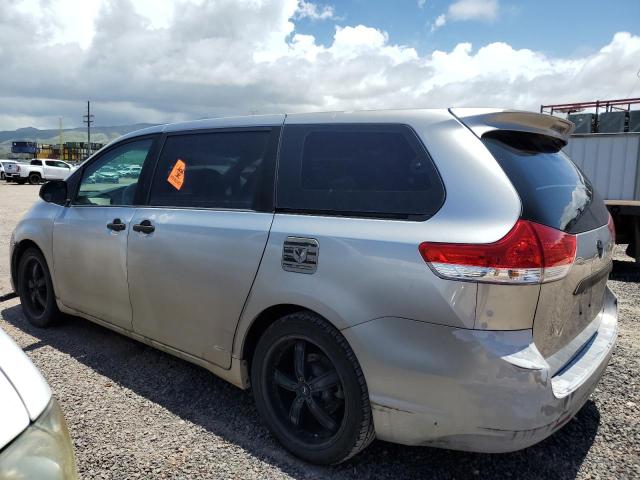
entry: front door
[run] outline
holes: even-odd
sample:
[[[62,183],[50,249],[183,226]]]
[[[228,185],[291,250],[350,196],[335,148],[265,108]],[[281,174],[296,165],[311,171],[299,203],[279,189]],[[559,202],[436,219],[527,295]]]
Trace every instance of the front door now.
[[[167,137],[152,180],[148,207],[137,209],[132,220],[128,249],[128,272],[134,331],[159,342],[226,368],[230,366],[233,337],[238,320],[259,266],[273,218],[272,208],[273,172],[277,134],[268,127],[257,130],[225,131],[171,135]]]
[[[103,182],[101,173],[106,170],[111,171],[116,167],[132,164],[141,165],[149,153],[153,139],[132,141],[113,148],[96,158],[84,168],[78,191],[69,208],[65,208],[54,224],[53,241],[54,263],[57,294],[61,302],[71,308],[126,329],[131,329],[131,309],[127,280],[127,237],[135,209],[133,205],[138,178],[116,178],[117,182]]]

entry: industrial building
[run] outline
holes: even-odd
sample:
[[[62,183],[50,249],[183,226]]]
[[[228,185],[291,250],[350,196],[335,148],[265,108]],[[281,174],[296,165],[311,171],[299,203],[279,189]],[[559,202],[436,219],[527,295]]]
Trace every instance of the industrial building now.
[[[11,153],[30,158],[41,158],[58,159],[73,162],[79,162],[90,156],[88,155],[102,148],[105,144],[92,142],[90,145],[91,149],[89,151],[87,142],[66,142],[62,144],[41,144],[31,141],[13,141],[11,149]]]

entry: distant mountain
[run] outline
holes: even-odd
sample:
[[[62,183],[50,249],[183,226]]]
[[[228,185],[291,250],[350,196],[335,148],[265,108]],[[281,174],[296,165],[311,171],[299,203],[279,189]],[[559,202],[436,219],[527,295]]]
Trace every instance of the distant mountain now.
[[[32,127],[26,127],[11,131],[0,131],[0,158],[6,157],[11,151],[11,142],[16,141],[35,141],[42,144],[55,144],[59,143],[59,130],[55,129],[47,129],[43,130]],[[140,123],[142,124],[100,127],[92,127],[91,132],[91,138],[92,142],[107,143],[129,132],[152,126],[153,124]],[[71,141],[75,142],[87,140],[87,135],[86,128],[63,129],[63,142]]]
[[[59,129],[45,129],[43,130],[32,127],[26,127],[11,131],[0,131],[0,144],[9,141],[25,140],[34,141],[41,141],[42,139],[59,138]],[[116,126],[96,127],[92,127],[91,132],[92,139],[101,135],[113,139],[129,132],[152,126],[153,124],[140,123],[140,124]],[[86,128],[81,127],[70,129],[63,129],[64,142],[67,136],[77,137],[82,135],[86,141]]]

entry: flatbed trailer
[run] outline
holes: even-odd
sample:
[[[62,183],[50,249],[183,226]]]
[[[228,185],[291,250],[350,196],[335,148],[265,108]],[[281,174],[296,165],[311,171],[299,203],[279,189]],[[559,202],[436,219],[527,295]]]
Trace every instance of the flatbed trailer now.
[[[640,200],[604,200],[614,220],[616,227],[616,243],[628,243],[627,254],[635,259],[636,263],[640,266]]]

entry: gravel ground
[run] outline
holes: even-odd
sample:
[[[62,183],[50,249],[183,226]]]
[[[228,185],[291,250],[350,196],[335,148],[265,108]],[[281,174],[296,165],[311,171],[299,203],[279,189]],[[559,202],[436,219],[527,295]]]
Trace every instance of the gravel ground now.
[[[497,455],[474,454],[421,447],[407,447],[376,441],[364,452],[345,464],[329,468],[310,466],[290,456],[275,442],[260,423],[250,393],[239,390],[202,369],[109,331],[82,319],[67,318],[55,329],[39,330],[29,325],[24,318],[17,298],[0,303],[0,327],[9,333],[42,371],[63,408],[74,440],[79,470],[83,478],[335,478],[554,478],[640,478],[640,396],[638,376],[640,369],[640,274],[619,247],[610,285],[620,300],[620,335],[617,348],[603,380],[594,394],[577,416],[560,431],[542,443],[520,452]],[[13,224],[37,193],[37,188],[26,186],[4,186],[0,186],[0,204],[3,210],[0,233],[4,248]]]
[[[38,196],[39,188],[38,186],[10,184],[4,181],[0,181],[0,293],[0,297],[4,294],[8,293],[12,290],[9,279],[10,275],[8,253],[10,237],[13,230],[16,224],[29,209]]]

